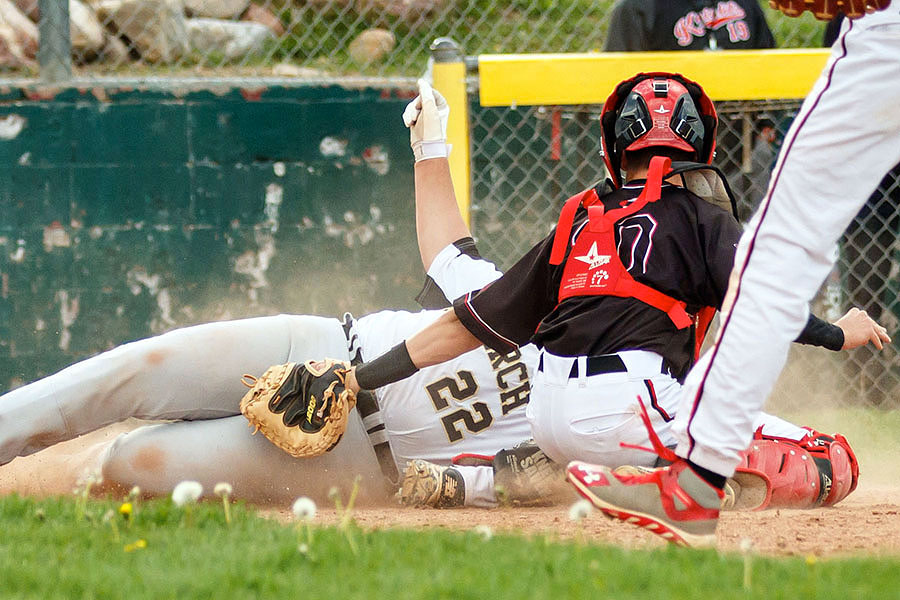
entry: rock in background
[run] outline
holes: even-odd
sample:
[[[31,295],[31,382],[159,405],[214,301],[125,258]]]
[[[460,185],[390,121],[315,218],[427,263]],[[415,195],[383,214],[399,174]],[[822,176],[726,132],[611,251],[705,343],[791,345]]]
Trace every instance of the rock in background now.
[[[377,28],[364,31],[350,43],[348,51],[352,59],[359,64],[364,66],[381,60],[395,48],[396,44],[396,40],[393,33],[388,30]]]
[[[37,27],[11,0],[0,0],[0,66],[5,66],[13,68],[29,67],[34,66],[34,61],[37,53],[39,36]]]
[[[111,27],[118,35],[125,36],[143,60],[153,63],[171,63],[186,55],[189,50],[189,41],[182,0],[101,0],[95,4],[97,14],[107,27]]]
[[[70,32],[73,55],[83,60],[89,60],[98,57],[106,44],[106,35],[103,27],[93,10],[79,0],[69,0]]]
[[[250,0],[185,0],[184,5],[188,15],[194,17],[224,19],[232,19],[240,17],[250,6]]]
[[[218,19],[195,18],[186,20],[187,31],[192,49],[205,56],[219,52],[225,60],[234,60],[250,54],[255,54],[262,51],[267,41],[275,42],[275,36],[269,28],[262,24],[250,22],[236,22]]]

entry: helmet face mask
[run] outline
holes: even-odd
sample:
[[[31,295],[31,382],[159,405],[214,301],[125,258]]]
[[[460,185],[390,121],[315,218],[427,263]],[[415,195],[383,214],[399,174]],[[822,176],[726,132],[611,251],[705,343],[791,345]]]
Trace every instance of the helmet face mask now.
[[[616,186],[620,184],[620,170],[624,152],[654,147],[662,147],[690,153],[696,161],[710,164],[714,153],[717,119],[714,106],[699,85],[677,74],[665,73],[642,73],[618,85],[604,105],[601,116],[603,154],[610,176]]]

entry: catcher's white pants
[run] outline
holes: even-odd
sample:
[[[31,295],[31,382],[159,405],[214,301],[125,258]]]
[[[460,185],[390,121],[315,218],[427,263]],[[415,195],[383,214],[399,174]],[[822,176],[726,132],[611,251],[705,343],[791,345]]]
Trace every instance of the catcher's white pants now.
[[[651,465],[657,460],[655,453],[621,446],[622,442],[650,448],[648,433],[639,415],[639,395],[646,406],[656,432],[665,446],[675,443],[669,427],[681,391],[679,383],[669,375],[662,373],[662,356],[646,351],[626,351],[618,354],[629,370],[624,373],[612,373],[585,376],[585,357],[559,357],[544,351],[541,356],[542,368],[535,373],[531,399],[526,411],[535,441],[542,450],[557,463],[564,464],[571,460],[580,460],[612,466],[624,464]],[[647,381],[655,390],[656,399],[651,406]],[[578,363],[578,377],[569,378],[573,363]]]
[[[750,438],[755,420],[785,363],[790,343],[805,325],[809,303],[835,262],[837,240],[888,170],[900,161],[900,28],[900,7],[896,1],[890,9],[845,24],[843,34],[833,47],[829,62],[790,128],[771,178],[768,193],[738,245],[730,287],[716,342],[693,370],[687,380],[675,427],[679,442],[676,453],[725,476],[731,475]]]
[[[553,460],[563,465],[572,460],[581,460],[613,467],[624,465],[653,466],[657,458],[652,448],[647,429],[640,417],[639,396],[646,409],[654,430],[665,447],[673,447],[677,441],[671,427],[682,393],[682,385],[662,370],[663,358],[655,353],[646,351],[624,351],[618,353],[628,372],[584,376],[586,357],[559,357],[543,351],[541,358],[543,368],[535,373],[531,400],[526,411],[536,444]],[[760,412],[754,423],[754,429],[761,427],[764,434],[798,441],[807,433],[804,429],[772,415]],[[573,363],[577,363],[579,376],[570,378]],[[623,443],[644,448],[622,447]]]

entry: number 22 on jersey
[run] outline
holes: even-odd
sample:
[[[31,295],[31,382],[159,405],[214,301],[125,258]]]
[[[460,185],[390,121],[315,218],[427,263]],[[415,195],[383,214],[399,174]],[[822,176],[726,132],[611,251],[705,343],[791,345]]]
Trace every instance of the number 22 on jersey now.
[[[521,359],[521,351],[515,350],[506,354],[500,354],[491,350],[487,350],[494,380],[490,381],[486,388],[481,388],[475,374],[469,370],[458,370],[456,375],[443,377],[427,385],[426,390],[441,421],[448,439],[452,443],[463,440],[465,430],[472,434],[476,434],[489,428],[494,422],[495,416],[485,398],[496,394],[501,417],[516,408],[524,405],[528,402],[530,387],[527,369]],[[482,392],[481,398],[471,402],[478,394],[480,388]],[[468,406],[459,406],[468,402]]]

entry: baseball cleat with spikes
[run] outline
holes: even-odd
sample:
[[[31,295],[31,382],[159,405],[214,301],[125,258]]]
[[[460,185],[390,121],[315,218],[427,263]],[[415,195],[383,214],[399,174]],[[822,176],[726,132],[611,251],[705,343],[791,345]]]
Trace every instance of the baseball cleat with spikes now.
[[[699,547],[715,545],[715,532],[724,493],[709,484],[693,471],[685,460],[677,460],[669,466],[644,472],[625,472],[577,461],[570,462],[567,468],[567,478],[580,494],[608,516],[642,527],[677,545]]]
[[[721,510],[740,510],[745,508],[739,504],[741,491],[741,487],[739,483],[733,479],[727,479],[723,489],[724,495],[722,499]],[[660,467],[652,467],[628,465],[623,465],[613,469],[613,473],[619,475],[634,475],[650,473]]]
[[[450,508],[463,507],[465,499],[465,485],[463,477],[458,470],[452,467],[443,466],[419,459],[407,462],[407,467],[403,475],[402,485],[399,494],[401,505],[415,507]]]

